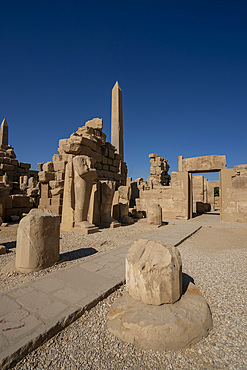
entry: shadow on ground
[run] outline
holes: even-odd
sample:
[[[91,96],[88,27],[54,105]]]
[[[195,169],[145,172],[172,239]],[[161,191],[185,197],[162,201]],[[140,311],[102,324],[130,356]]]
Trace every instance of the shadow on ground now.
[[[11,241],[13,242],[5,242],[0,244],[3,245],[5,246],[7,251],[10,249],[16,248],[16,241]]]
[[[75,260],[89,256],[97,253],[98,252],[96,249],[92,248],[81,248],[76,250],[63,253],[60,254],[60,259],[68,261]]]

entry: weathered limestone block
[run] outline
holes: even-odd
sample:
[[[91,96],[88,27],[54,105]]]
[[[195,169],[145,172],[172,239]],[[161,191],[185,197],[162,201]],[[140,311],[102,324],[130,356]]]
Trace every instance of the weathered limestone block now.
[[[102,227],[106,227],[115,228],[120,226],[122,225],[118,221],[111,217],[111,214],[113,199],[115,191],[115,187],[116,185],[115,181],[109,180],[100,180],[101,198],[101,220],[100,224]]]
[[[162,209],[160,205],[155,203],[148,203],[148,208],[147,212],[148,224],[160,226],[162,225]]]
[[[87,121],[85,124],[86,127],[90,127],[94,129],[96,129],[102,131],[103,127],[103,120],[99,118],[94,118],[94,119]]]
[[[53,172],[49,172],[41,171],[43,172],[39,172],[38,177],[39,175],[39,182],[42,183],[49,183],[47,182],[51,181],[55,179],[55,173]]]
[[[177,248],[173,246],[160,241],[155,241],[140,239],[135,241],[128,251],[126,258],[126,288],[131,297],[141,301],[146,304],[159,305],[166,303],[173,303],[180,299],[182,292],[182,262],[180,254]]]
[[[181,171],[198,173],[202,172],[206,172],[219,171],[223,169],[226,169],[226,156],[224,155],[210,155],[208,156],[204,156],[188,158],[182,158],[181,160],[181,156],[179,156],[179,172]],[[182,160],[182,165],[181,166],[181,162]]]
[[[47,162],[43,164],[43,171],[49,172],[53,172],[54,170],[53,166],[53,162],[49,161],[51,162]]]
[[[26,272],[38,271],[53,265],[59,258],[60,217],[47,210],[32,209],[27,216],[24,217],[20,222],[17,234],[16,259],[16,269],[21,272],[28,273]]]
[[[130,217],[129,216],[129,207],[130,191],[130,187],[128,186],[121,186],[118,188],[119,196],[119,221],[124,224],[133,224],[134,222],[134,220]]]

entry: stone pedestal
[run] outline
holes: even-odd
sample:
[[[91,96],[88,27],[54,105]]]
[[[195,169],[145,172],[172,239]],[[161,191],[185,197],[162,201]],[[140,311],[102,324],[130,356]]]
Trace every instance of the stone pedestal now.
[[[198,342],[204,337],[208,336],[209,330],[213,327],[211,314],[206,301],[194,285],[190,283],[186,292],[182,295],[181,299],[174,304],[166,304],[159,306],[147,305],[135,300],[127,292],[112,304],[109,314],[109,320],[107,324],[109,331],[118,338],[125,342],[130,343],[142,349],[155,351],[180,350]]]
[[[120,339],[143,349],[157,351],[178,350],[197,342],[207,335],[212,326],[212,317],[206,301],[201,295],[198,289],[190,282],[185,281],[183,292],[182,289],[182,265],[180,253],[177,248],[159,241],[154,241],[139,239],[131,246],[126,257],[126,292],[112,304],[109,313],[108,330]]]
[[[25,273],[37,271],[51,266],[59,260],[59,249],[60,227],[60,218],[49,210],[32,209],[27,216],[24,217],[20,222],[17,233],[16,260],[16,270]]]
[[[100,226],[103,227],[107,227],[114,228],[119,227],[122,225],[118,221],[111,217],[112,204],[115,191],[116,182],[109,180],[100,180],[101,196],[101,217]]]

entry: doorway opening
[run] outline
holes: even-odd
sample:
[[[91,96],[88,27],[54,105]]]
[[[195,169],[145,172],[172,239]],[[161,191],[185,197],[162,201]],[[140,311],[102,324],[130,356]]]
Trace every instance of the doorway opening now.
[[[190,198],[191,196],[191,217],[196,217],[205,213],[215,215],[220,215],[220,187],[219,172],[212,171],[214,172],[200,173],[191,173]]]

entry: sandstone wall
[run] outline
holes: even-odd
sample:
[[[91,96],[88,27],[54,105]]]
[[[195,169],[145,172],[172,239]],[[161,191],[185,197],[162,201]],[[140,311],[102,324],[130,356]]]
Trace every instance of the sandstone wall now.
[[[137,211],[143,211],[147,212],[149,204],[159,204],[162,208],[162,216],[163,220],[171,218],[178,219],[189,219],[189,176],[187,172],[171,172],[171,182],[170,186],[161,186],[153,189],[147,190],[139,190],[140,198],[136,200],[136,205]]]
[[[221,188],[222,189],[221,196],[221,220],[227,222],[240,222],[247,223],[247,164],[234,166],[234,169],[228,169],[222,170],[220,174]]]

